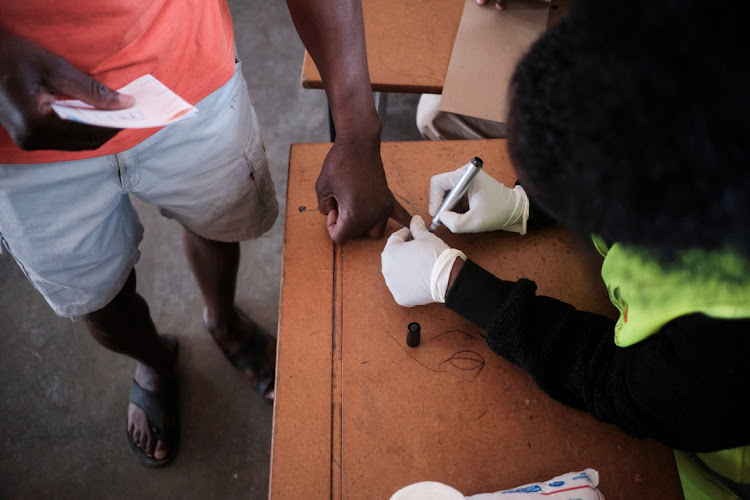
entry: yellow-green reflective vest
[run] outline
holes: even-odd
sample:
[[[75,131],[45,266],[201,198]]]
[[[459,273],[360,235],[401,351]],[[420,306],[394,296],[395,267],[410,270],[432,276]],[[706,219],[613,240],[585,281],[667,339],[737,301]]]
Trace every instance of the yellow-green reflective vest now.
[[[605,257],[601,274],[612,302],[621,312],[615,327],[615,344],[621,347],[627,347],[659,332],[669,321],[684,315],[699,312],[715,318],[750,318],[750,264],[730,250],[712,251],[693,250],[682,252],[675,263],[663,268],[657,257],[635,247],[616,243],[609,248],[601,238],[594,236],[593,241],[600,253]],[[689,454],[675,450],[675,455],[686,500],[720,500],[741,498],[729,489],[738,486],[719,479],[725,478],[750,490],[750,445],[711,453]],[[718,478],[704,466],[720,474],[724,478]],[[704,464],[695,460],[696,455]]]

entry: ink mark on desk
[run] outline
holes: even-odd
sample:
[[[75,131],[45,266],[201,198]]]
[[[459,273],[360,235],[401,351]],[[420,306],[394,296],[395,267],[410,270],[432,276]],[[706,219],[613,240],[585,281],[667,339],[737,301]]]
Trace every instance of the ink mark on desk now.
[[[388,331],[385,332],[393,339],[395,343],[415,361],[428,370],[435,372],[445,372],[469,382],[473,382],[482,372],[486,363],[482,355],[472,349],[466,349],[477,342],[484,344],[482,338],[459,330],[451,330],[421,342],[419,349],[408,349]],[[451,354],[446,358],[446,351]]]
[[[459,414],[459,419],[463,422],[471,423],[475,422],[479,420],[486,415],[488,409],[484,402],[480,403],[484,405],[482,407],[477,409],[471,408],[469,410],[461,411]]]
[[[455,368],[462,371],[468,372],[476,370],[473,378],[476,378],[482,371],[485,365],[485,359],[478,353],[471,350],[461,350],[439,364],[442,365],[448,363]]]

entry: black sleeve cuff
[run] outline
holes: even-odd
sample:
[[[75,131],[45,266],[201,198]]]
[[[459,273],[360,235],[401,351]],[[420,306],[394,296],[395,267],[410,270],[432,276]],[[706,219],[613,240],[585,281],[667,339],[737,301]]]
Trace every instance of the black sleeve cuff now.
[[[517,282],[504,281],[496,277],[470,260],[466,260],[447,295],[445,305],[452,310],[486,330],[503,304],[509,296]]]

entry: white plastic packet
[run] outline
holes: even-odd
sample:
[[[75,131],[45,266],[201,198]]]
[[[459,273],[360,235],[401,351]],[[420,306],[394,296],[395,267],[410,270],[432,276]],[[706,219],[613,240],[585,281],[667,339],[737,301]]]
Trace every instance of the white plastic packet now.
[[[493,493],[485,493],[466,497],[456,489],[438,482],[427,481],[417,483],[404,487],[392,495],[391,500],[534,500],[538,499],[557,500],[604,500],[604,495],[596,488],[599,482],[598,471],[589,468],[579,472],[568,473],[540,483],[533,483]]]

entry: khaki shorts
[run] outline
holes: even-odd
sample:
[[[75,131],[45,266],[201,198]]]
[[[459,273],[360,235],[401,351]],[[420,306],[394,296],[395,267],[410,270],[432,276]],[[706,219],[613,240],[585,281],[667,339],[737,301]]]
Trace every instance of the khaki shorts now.
[[[278,214],[278,206],[256,117],[241,70],[241,63],[237,63],[234,76],[222,87],[197,104],[198,112],[194,117],[163,128],[137,146],[119,154],[77,161],[22,165],[0,165],[0,240],[16,260],[24,272],[59,316],[78,316],[98,310],[108,304],[121,289],[140,255],[138,247],[144,232],[127,193],[158,207],[161,214],[174,219],[194,232],[208,239],[231,242],[256,238],[271,228]]]

